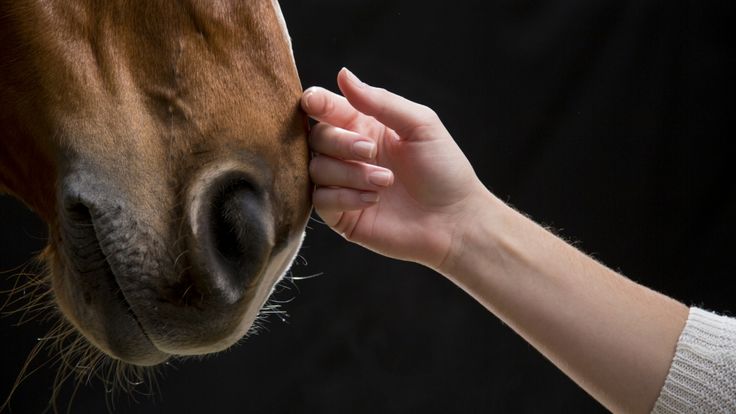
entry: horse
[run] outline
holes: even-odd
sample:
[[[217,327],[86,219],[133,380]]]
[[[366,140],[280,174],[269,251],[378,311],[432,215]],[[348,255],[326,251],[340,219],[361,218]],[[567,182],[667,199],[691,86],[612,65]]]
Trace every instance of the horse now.
[[[307,120],[298,107],[302,91],[286,26],[277,0],[107,0],[0,0],[0,191],[19,198],[48,224],[48,244],[39,257],[48,271],[48,289],[61,316],[92,347],[116,361],[138,367],[156,366],[175,356],[207,354],[227,349],[248,332],[278,281],[287,272],[300,247],[310,211],[311,185],[308,176]]]

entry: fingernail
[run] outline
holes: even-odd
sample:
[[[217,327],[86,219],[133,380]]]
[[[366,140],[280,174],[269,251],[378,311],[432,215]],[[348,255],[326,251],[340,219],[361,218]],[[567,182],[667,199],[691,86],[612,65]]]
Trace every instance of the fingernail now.
[[[368,178],[369,182],[377,186],[386,187],[391,186],[393,179],[392,173],[385,171],[377,171],[370,174]]]
[[[366,192],[360,194],[360,198],[363,202],[370,203],[377,203],[380,199],[380,197],[378,193],[374,192]]]
[[[374,158],[375,156],[376,147],[375,143],[367,141],[359,141],[354,143],[352,149],[354,154],[359,157],[365,159],[370,160]]]
[[[310,88],[305,94],[304,99],[304,103],[305,109],[310,112],[313,108],[313,102],[314,90]]]
[[[366,86],[366,84],[362,82],[359,78],[348,69],[347,68],[343,68],[344,72],[345,71],[349,81],[355,85],[357,87],[362,88]]]

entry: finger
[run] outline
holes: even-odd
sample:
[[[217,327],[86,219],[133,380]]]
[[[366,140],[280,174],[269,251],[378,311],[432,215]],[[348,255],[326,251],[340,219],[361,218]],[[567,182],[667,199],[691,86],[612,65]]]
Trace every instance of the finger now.
[[[313,151],[333,157],[348,160],[356,160],[371,161],[375,158],[377,151],[377,146],[372,140],[357,133],[340,128],[324,123],[318,123],[312,130],[309,137],[310,146]]]
[[[352,107],[363,114],[374,117],[380,122],[397,132],[402,139],[412,139],[417,138],[411,133],[422,127],[438,127],[443,128],[442,124],[435,112],[426,106],[413,102],[381,88],[375,88],[364,83],[344,67],[338,75],[338,85]]]
[[[313,194],[313,201],[315,208],[320,215],[324,220],[324,215],[328,215],[332,213],[348,211],[361,210],[373,206],[379,201],[380,197],[377,192],[365,192],[351,189],[341,188],[320,187],[315,190]]]
[[[342,187],[367,191],[375,191],[392,185],[394,180],[393,173],[387,169],[373,165],[356,162],[344,161],[322,155],[317,155],[310,163],[309,168],[310,176],[313,182],[320,186]]]
[[[311,87],[304,92],[301,99],[301,103],[302,107],[309,116],[318,121],[327,123],[342,128],[347,128],[358,120],[363,115],[359,112],[343,97],[325,89],[320,87]]]

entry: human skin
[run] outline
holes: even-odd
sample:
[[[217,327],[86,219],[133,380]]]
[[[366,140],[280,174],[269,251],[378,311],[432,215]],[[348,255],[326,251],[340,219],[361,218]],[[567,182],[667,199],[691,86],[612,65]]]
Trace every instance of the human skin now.
[[[309,143],[316,155],[310,164],[310,175],[317,186],[313,195],[314,208],[327,225],[350,241],[389,257],[416,262],[431,268],[454,282],[519,334],[598,401],[613,412],[650,413],[667,376],[678,339],[688,317],[688,307],[636,283],[595,261],[499,200],[480,182],[468,161],[434,111],[385,90],[365,84],[344,68],[337,78],[343,97],[316,86],[307,90],[302,97],[302,108],[319,123],[312,130]]]

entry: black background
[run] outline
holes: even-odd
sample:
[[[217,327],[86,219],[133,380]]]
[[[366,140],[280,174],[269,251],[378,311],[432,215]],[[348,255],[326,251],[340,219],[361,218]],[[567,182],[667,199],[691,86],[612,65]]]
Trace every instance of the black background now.
[[[735,186],[731,169],[735,154],[728,144],[734,135],[734,7],[732,1],[579,0],[491,0],[462,2],[391,0],[284,0],[282,5],[291,33],[304,87],[316,84],[335,89],[334,77],[342,65],[348,66],[367,82],[380,85],[435,108],[472,162],[479,176],[497,195],[630,278],[691,304],[728,313],[736,310],[733,282]],[[414,264],[391,261],[349,244],[313,220],[302,253],[308,264],[294,266],[293,276],[323,275],[291,284],[277,295],[290,315],[286,323],[272,316],[267,330],[223,354],[201,360],[180,361],[163,371],[156,397],[117,398],[115,412],[166,413],[241,412],[602,412],[601,407],[492,315],[443,278]],[[27,260],[44,245],[45,226],[17,202],[5,197],[0,198],[0,269],[10,269]],[[0,319],[0,396],[5,397],[29,350],[48,326],[33,324],[15,328],[13,318]],[[42,368],[15,394],[12,413],[40,412],[47,403],[54,371]],[[106,412],[104,386],[94,381],[77,393],[71,412]]]

